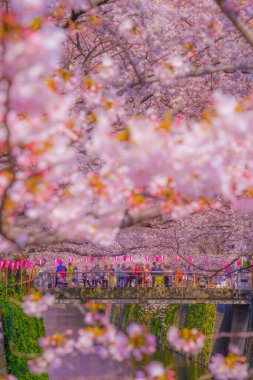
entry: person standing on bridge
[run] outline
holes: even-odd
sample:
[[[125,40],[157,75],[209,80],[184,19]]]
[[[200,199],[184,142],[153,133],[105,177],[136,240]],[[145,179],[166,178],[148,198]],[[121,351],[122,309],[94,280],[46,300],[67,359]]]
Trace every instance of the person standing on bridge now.
[[[111,287],[115,287],[116,285],[116,279],[115,270],[113,266],[114,265],[110,265],[109,272],[109,286]]]
[[[154,263],[153,261],[151,269],[152,282],[152,286],[154,286],[155,282],[156,273],[158,269],[158,268],[155,261]]]
[[[121,264],[118,264],[117,269],[117,286],[119,287],[123,287],[124,285],[124,274],[122,269],[120,265]]]
[[[73,281],[76,286],[78,286],[78,269],[75,265],[74,270],[74,272]]]
[[[73,281],[74,273],[74,269],[72,263],[69,263],[67,272],[68,276],[68,281],[69,283]]]

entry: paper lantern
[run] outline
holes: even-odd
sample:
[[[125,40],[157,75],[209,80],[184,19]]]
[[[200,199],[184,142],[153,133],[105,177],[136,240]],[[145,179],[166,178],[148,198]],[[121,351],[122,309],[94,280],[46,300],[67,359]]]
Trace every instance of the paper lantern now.
[[[147,262],[151,261],[150,260],[150,256],[145,256],[146,263]]]
[[[84,262],[88,262],[88,257],[84,257]]]
[[[176,256],[176,260],[179,261],[180,259],[180,257],[178,256]]]
[[[28,263],[29,262],[25,261],[23,263],[23,268],[27,269],[26,268],[28,267]]]
[[[114,261],[118,261],[118,256],[115,256],[114,259]]]
[[[58,259],[54,259],[54,264],[57,265],[58,265]]]
[[[69,264],[72,264],[73,262],[73,258],[69,258]]]
[[[156,262],[160,261],[159,260],[159,256],[156,256]]]
[[[129,258],[130,262],[133,262],[134,258],[135,257],[131,256]]]
[[[24,260],[20,258],[19,260],[20,266],[22,266],[24,261]]]
[[[237,261],[237,265],[239,268],[242,264],[240,260]]]
[[[4,260],[4,264],[5,268],[8,268],[9,264],[9,261],[8,260]]]
[[[14,269],[15,265],[15,263],[14,262],[10,262],[9,265],[9,267],[12,271]]]
[[[251,266],[253,266],[253,260],[251,260],[250,263]]]
[[[19,262],[15,262],[14,269],[18,270],[20,266],[20,263]]]
[[[193,258],[192,257],[188,257],[188,261],[191,262],[193,262]]]
[[[4,266],[4,261],[0,261],[0,268],[1,270]]]
[[[91,263],[92,262],[94,262],[94,257],[92,255],[90,258]]]
[[[164,255],[162,255],[161,257],[160,255],[160,260],[163,261],[164,261]]]
[[[125,261],[127,261],[127,256],[123,256],[123,261],[127,262]]]
[[[41,265],[43,264],[43,259],[40,258],[38,261],[38,264]]]

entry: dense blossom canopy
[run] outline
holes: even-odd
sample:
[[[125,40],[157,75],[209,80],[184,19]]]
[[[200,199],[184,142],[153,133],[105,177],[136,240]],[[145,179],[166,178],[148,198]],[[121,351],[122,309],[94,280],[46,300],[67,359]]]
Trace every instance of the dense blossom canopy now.
[[[0,91],[1,126],[0,133],[1,161],[0,186],[0,217],[1,251],[7,251],[44,244],[65,242],[82,243],[87,240],[104,245],[113,244],[122,246],[123,236],[112,244],[121,228],[164,214],[166,220],[186,218],[193,212],[201,212],[206,207],[215,214],[224,209],[223,198],[234,208],[248,212],[252,210],[253,181],[252,130],[253,111],[252,82],[253,65],[252,8],[249,1],[210,0],[206,1],[121,0],[45,1],[13,0],[2,2],[1,49],[2,61]],[[178,230],[185,224],[180,222]]]

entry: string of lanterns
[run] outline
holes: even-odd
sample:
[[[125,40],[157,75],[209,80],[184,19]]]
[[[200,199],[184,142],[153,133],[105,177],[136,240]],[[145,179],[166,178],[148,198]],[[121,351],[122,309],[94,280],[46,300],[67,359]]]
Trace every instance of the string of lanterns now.
[[[14,270],[18,270],[22,268],[25,269],[32,269],[34,268],[36,264],[33,262],[27,260],[19,259],[17,261],[3,260],[0,261],[0,270],[4,269],[7,270],[7,269]]]

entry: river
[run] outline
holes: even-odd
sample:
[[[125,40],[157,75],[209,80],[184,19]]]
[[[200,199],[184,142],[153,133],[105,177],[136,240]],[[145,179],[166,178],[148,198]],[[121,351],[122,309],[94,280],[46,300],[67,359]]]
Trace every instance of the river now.
[[[119,376],[118,370],[121,372],[120,379],[124,380],[124,374],[122,377],[122,365],[116,367],[113,363],[106,361],[102,361],[96,357],[92,356],[85,356],[79,355],[67,357],[60,368],[53,370],[49,373],[50,380],[117,380]],[[57,331],[61,332],[67,329],[72,329],[74,334],[76,335],[78,330],[82,325],[83,316],[76,306],[71,304],[59,304],[49,309],[44,317],[45,326],[47,335],[51,335]],[[182,356],[165,350],[159,350],[154,358],[162,361],[166,364],[172,364],[176,372],[176,380],[195,380],[205,372],[200,366],[193,364]]]

